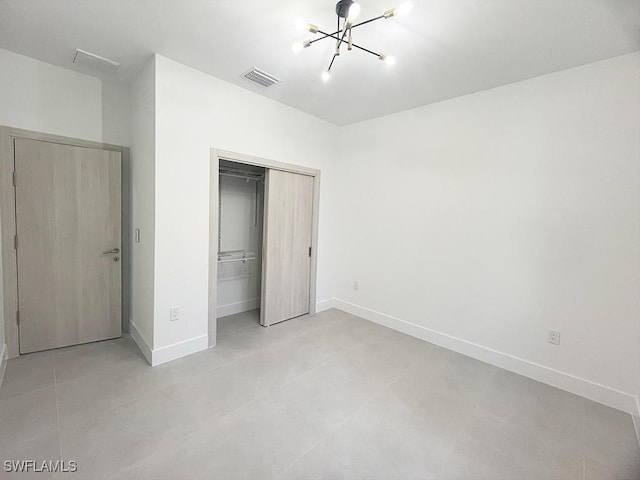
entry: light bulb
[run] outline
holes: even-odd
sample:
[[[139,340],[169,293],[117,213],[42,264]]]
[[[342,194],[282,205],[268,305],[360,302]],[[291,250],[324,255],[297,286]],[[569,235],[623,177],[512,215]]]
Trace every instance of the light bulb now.
[[[396,61],[396,58],[392,56],[383,54],[379,54],[379,59],[383,61],[388,65],[393,66],[391,65],[395,65]]]
[[[328,82],[331,76],[331,72],[327,70],[322,72],[321,77],[324,82]]]
[[[394,8],[386,10],[383,14],[383,17],[386,19],[396,16],[398,13],[397,9]]]
[[[400,15],[404,15],[410,13],[413,8],[413,6],[412,2],[408,1],[407,1],[403,3],[397,8],[397,14]]]
[[[292,50],[295,54],[296,53],[300,52],[301,50],[310,46],[312,42],[310,41],[312,40],[306,40],[303,42],[295,42],[292,46]]]
[[[348,12],[347,21],[349,23],[353,23],[354,20],[358,17],[361,12],[361,6],[357,3],[353,3],[350,7]]]

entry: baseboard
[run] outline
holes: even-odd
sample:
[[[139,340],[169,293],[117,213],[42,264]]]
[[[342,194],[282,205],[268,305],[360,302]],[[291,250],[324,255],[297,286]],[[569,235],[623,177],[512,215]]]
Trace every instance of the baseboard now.
[[[130,334],[132,338],[139,348],[141,352],[149,364],[153,366],[152,357],[152,349],[149,344],[144,337],[140,332],[136,324],[132,321],[130,321]]]
[[[174,344],[156,349],[152,349],[149,343],[141,333],[135,322],[130,322],[130,332],[131,336],[141,351],[147,361],[151,366],[155,366],[193,354],[208,348],[208,335],[197,337]]]
[[[224,305],[219,305],[217,308],[217,318],[223,317],[235,314],[253,310],[259,308],[260,304],[260,298],[255,298],[247,300]]]
[[[331,299],[327,299],[320,301],[319,300],[316,304],[316,313],[318,313],[329,309],[334,308],[335,299],[333,298],[329,298]]]
[[[334,307],[365,319],[476,359],[589,399],[636,416],[640,415],[640,407],[635,396],[594,382],[501,352],[446,334],[357,305],[338,299],[332,299]]]
[[[202,335],[204,336],[197,337],[174,344],[156,349],[152,350],[152,360],[151,365],[155,366],[205,350],[209,349],[208,342],[208,335]]]
[[[260,307],[260,299],[257,298],[247,300],[230,304],[222,305],[217,307],[217,318],[223,317],[256,309]],[[328,299],[316,302],[316,312],[324,311],[333,308],[334,301],[333,297]]]
[[[0,353],[0,388],[1,388],[6,368],[7,360],[7,348],[6,344],[1,344],[3,345],[0,345],[1,348]]]
[[[635,431],[639,446],[640,446],[640,416],[636,414],[637,415],[632,415]],[[636,400],[637,410],[640,411],[640,396],[636,396]]]

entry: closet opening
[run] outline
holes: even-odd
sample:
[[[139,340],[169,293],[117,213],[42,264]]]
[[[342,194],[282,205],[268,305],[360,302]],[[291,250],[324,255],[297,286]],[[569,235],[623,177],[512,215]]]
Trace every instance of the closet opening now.
[[[215,346],[218,339],[227,338],[227,345],[236,345],[230,337],[231,331],[251,338],[265,333],[259,326],[268,327],[316,312],[316,288],[320,170],[211,148],[210,186],[209,281],[208,334],[210,347]],[[247,340],[237,338],[240,343]]]
[[[218,180],[218,205],[217,300],[216,314],[217,318],[234,326],[259,325],[261,300],[263,228],[265,181],[266,168],[221,159],[219,163]]]

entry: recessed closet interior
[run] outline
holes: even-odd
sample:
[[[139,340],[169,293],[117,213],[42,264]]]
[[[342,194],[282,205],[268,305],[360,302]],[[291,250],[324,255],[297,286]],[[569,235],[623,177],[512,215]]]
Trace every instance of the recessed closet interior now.
[[[255,313],[255,322],[259,324],[259,311],[261,300],[262,254],[265,180],[265,168],[225,160],[221,160],[219,166],[218,240],[217,308],[216,313],[218,318],[245,312]]]

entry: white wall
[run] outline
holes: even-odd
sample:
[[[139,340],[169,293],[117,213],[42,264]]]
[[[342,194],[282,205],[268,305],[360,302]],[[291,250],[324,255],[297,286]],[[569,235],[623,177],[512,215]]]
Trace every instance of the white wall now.
[[[334,146],[338,127],[160,56],[156,56],[156,131],[155,302],[154,349],[169,352],[174,349],[183,353],[206,344],[208,296],[209,200],[210,149],[213,147],[321,169],[323,173],[320,213],[319,266],[318,300],[331,297],[329,282],[330,194],[330,169],[336,153]],[[169,322],[169,310],[172,305],[180,308],[181,320]],[[161,358],[171,358],[171,353],[160,353]]]
[[[221,317],[255,309],[260,305],[262,229],[264,188],[261,182],[247,181],[241,178],[221,176],[219,193],[221,206],[220,237],[220,251],[244,250],[255,255],[254,261],[222,263],[218,265],[217,304],[217,316]]]
[[[127,86],[107,82],[4,50],[0,50],[0,125],[3,125],[93,141],[129,146],[130,141],[129,106],[129,90]]]
[[[135,229],[140,229],[140,243],[132,242],[132,270],[131,333],[147,356],[153,348],[154,310],[154,262],[155,240],[155,80],[155,61],[153,57],[147,64],[131,88],[132,132],[132,144],[131,148],[132,162],[132,232],[135,236]]]
[[[3,369],[3,363],[5,355],[7,355],[6,348],[6,344],[4,328],[5,328],[4,309],[4,300],[3,283],[1,280],[3,277],[3,272],[2,257],[0,254],[0,385],[2,381]],[[0,235],[0,253],[2,250],[2,235]],[[2,213],[0,210],[0,216]]]
[[[340,174],[334,179],[335,213],[336,246],[333,260],[337,305],[555,383],[630,410],[633,396],[639,394],[640,270],[640,55],[635,53],[346,127],[341,132]],[[549,327],[562,330],[562,344],[554,347],[545,341]],[[360,291],[352,290],[352,280],[360,281]]]

